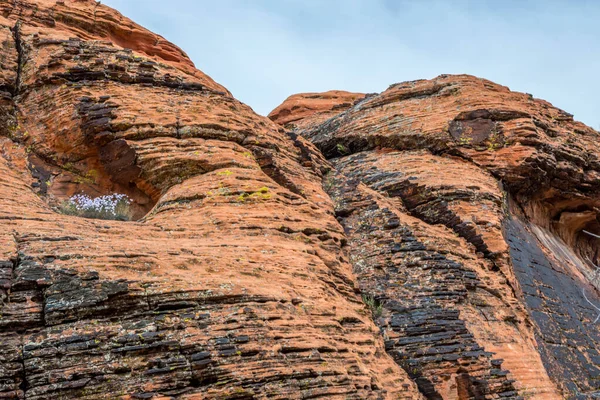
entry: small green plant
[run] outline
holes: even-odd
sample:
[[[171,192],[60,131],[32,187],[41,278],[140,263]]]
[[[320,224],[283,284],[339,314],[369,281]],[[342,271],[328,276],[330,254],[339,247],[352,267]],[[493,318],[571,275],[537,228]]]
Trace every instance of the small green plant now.
[[[458,140],[459,145],[470,145],[473,140],[473,138],[466,136],[461,135],[461,136]]]
[[[125,194],[115,194],[92,198],[84,194],[79,194],[73,196],[59,206],[58,211],[63,214],[95,219],[118,220],[124,221],[131,220],[132,216],[131,205],[131,201]]]
[[[349,151],[343,144],[338,143],[336,146],[338,152],[342,155],[346,155],[350,152]]]
[[[363,302],[367,305],[371,312],[373,317],[377,318],[381,316],[383,311],[383,303],[378,300],[372,296],[363,294],[362,296]]]
[[[240,194],[237,198],[238,203],[239,202],[244,202],[248,200],[267,200],[271,198],[271,194],[269,192],[269,188],[265,186],[263,186],[255,191],[249,192],[244,192]]]
[[[89,171],[84,175],[82,176],[76,176],[73,181],[79,184],[91,184],[95,183],[98,176],[98,172],[93,169]]]

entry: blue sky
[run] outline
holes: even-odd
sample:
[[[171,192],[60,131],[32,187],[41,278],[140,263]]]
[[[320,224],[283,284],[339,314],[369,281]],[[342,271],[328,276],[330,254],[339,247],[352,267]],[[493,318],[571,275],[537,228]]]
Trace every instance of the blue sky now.
[[[291,94],[336,89],[363,92],[379,92],[396,82],[433,77],[445,73],[467,73],[482,77],[549,101],[596,129],[600,129],[600,1],[572,0],[436,1],[368,0],[101,0],[105,3],[184,49],[198,68],[226,87],[239,99],[264,116]]]

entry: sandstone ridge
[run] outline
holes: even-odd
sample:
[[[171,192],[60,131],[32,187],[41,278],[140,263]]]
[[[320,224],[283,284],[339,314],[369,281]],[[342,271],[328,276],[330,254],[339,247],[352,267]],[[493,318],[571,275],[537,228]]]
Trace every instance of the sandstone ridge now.
[[[600,391],[598,341],[595,304],[600,304],[596,286],[597,242],[582,230],[600,233],[597,214],[600,173],[596,144],[599,134],[548,103],[482,79],[461,75],[397,84],[382,93],[369,95],[339,91],[293,95],[266,118],[258,115],[194,66],[182,50],[98,2],[83,0],[0,0],[0,373],[0,399],[148,399],[152,398],[213,399],[522,399],[588,398]],[[122,192],[133,200],[134,221],[95,220],[60,214],[56,207],[77,192],[95,196]]]
[[[528,94],[514,92],[493,82],[467,75],[443,75],[434,79],[398,83],[380,94],[367,97],[329,119],[313,124],[311,113],[303,113],[291,129],[314,143],[335,168],[325,178],[325,189],[332,197],[338,221],[342,224],[350,244],[348,253],[362,292],[382,303],[382,316],[375,320],[386,337],[386,349],[409,373],[427,398],[455,398],[445,375],[487,370],[491,376],[498,376],[499,357],[513,387],[521,396],[545,398],[587,398],[598,392],[598,339],[595,322],[599,300],[597,289],[598,240],[583,231],[598,233],[599,155],[597,148],[598,132],[573,119],[572,115]],[[506,382],[495,384],[485,377],[488,393],[495,388],[499,397],[506,397]],[[480,353],[463,352],[472,347],[494,352],[486,367]],[[474,382],[467,397],[478,396]],[[467,367],[463,360],[477,354]]]

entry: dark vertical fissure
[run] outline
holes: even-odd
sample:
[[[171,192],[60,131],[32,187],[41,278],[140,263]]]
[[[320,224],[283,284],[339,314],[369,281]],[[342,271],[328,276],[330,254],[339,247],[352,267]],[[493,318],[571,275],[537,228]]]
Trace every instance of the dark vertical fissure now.
[[[21,366],[22,370],[21,377],[21,381],[19,385],[19,389],[23,392],[23,399],[27,399],[27,394],[28,384],[26,371],[25,360],[24,349],[24,345],[25,344],[21,343]]]
[[[24,350],[24,344],[25,343],[21,342],[20,349],[21,377],[20,375],[21,381],[19,384],[19,388],[23,393],[23,399],[26,399],[27,397],[28,382],[26,370]],[[17,235],[14,235],[14,239],[16,244],[16,256],[11,259],[13,265],[11,279],[11,287],[15,281],[17,277],[17,270],[23,258],[19,248],[19,240]],[[10,302],[10,296],[6,299]],[[8,293],[10,295],[10,289]]]
[[[15,46],[17,51],[17,71],[14,88],[12,93],[13,97],[18,95],[21,88],[23,67],[25,61],[24,52],[21,35],[21,21],[17,21],[14,27],[12,28],[13,38],[15,42]]]

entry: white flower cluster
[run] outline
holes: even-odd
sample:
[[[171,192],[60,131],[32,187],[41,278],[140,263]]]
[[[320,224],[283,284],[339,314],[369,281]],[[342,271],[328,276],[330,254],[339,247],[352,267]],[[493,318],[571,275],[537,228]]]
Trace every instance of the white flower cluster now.
[[[115,193],[116,194],[107,195],[94,198],[84,194],[78,194],[71,197],[68,201],[66,205],[68,213],[90,218],[113,219],[119,219],[126,217],[131,201],[126,195]]]
[[[117,194],[107,195],[91,199],[92,198],[84,194],[79,194],[71,197],[70,200],[78,211],[97,211],[115,213],[118,203],[122,201],[127,201],[129,204],[129,200],[127,196],[123,194]]]

